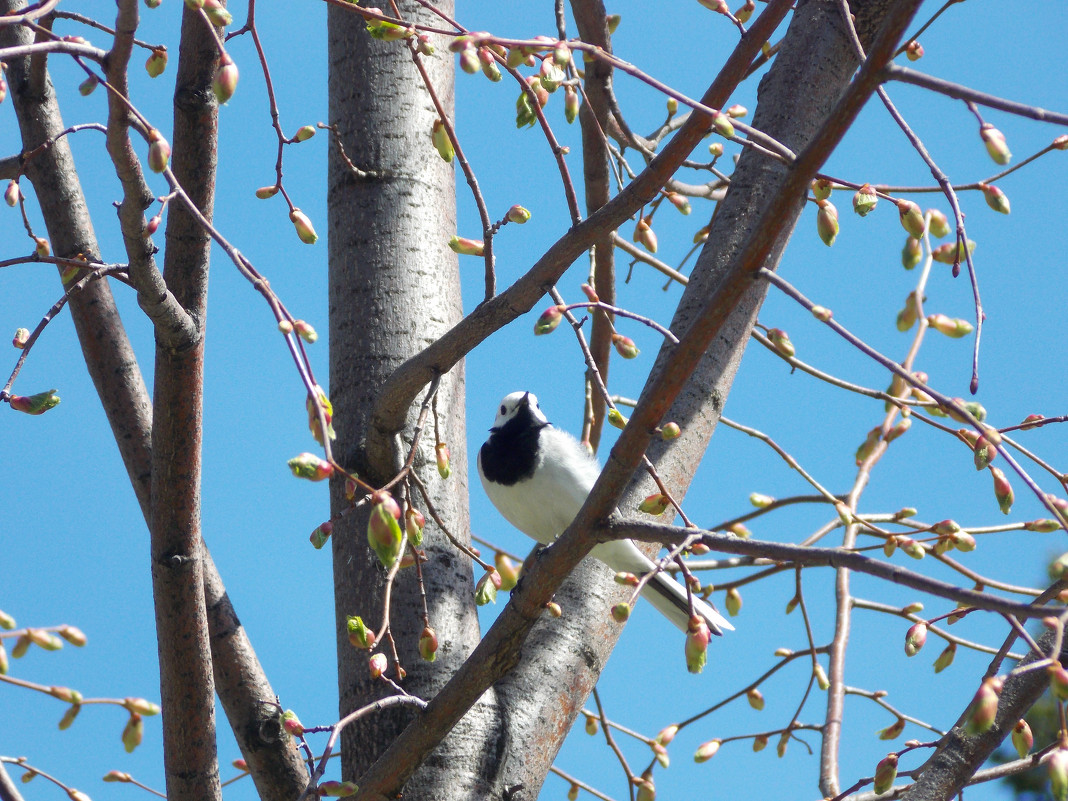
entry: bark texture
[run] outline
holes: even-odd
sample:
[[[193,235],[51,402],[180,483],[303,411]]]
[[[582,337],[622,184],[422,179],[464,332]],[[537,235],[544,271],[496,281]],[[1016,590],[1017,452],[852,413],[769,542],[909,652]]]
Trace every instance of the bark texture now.
[[[151,566],[160,670],[167,797],[174,801],[206,801],[221,797],[216,741],[213,674],[203,582],[203,548],[200,512],[204,335],[210,243],[207,232],[179,205],[168,216],[164,275],[168,289],[197,325],[189,337],[178,340],[157,333],[152,442]],[[184,7],[182,36],[176,82],[173,174],[206,219],[212,219],[217,152],[217,105],[210,89],[217,55],[214,37],[198,14]]]
[[[382,486],[402,464],[411,444],[384,433],[392,448],[366,449],[373,407],[385,380],[398,365],[442,335],[462,316],[457,260],[446,244],[456,227],[453,168],[438,156],[429,137],[437,112],[405,46],[371,39],[361,17],[334,5],[329,9],[330,109],[347,152],[358,168],[374,173],[370,178],[354,175],[332,147],[329,162],[331,396],[338,435],[336,458],[371,484]],[[422,573],[431,626],[438,632],[439,648],[435,663],[421,661],[416,644],[423,625],[423,597],[413,568],[400,571],[393,585],[390,617],[396,647],[407,676],[401,684],[408,692],[428,700],[445,684],[479,640],[471,562],[450,543],[428,516]],[[391,692],[386,683],[369,679],[366,652],[354,649],[347,640],[346,616],[359,615],[376,630],[381,625],[386,574],[367,542],[365,508],[336,522],[333,537],[341,715]],[[492,703],[483,703],[421,767],[405,791],[406,799],[493,798],[502,745]],[[440,435],[452,451],[452,476],[442,481],[434,466],[434,423],[429,420],[415,459],[415,470],[425,483],[437,512],[455,537],[469,539],[462,362],[442,377],[436,403]],[[364,718],[345,730],[342,740],[343,774],[355,781],[412,719],[412,711],[396,707]],[[452,58],[425,59],[434,88],[448,115],[453,109]],[[412,1],[399,4],[404,17],[436,25],[439,21]],[[337,485],[332,488],[332,506],[335,517],[350,505]],[[405,436],[410,436],[418,407],[409,410]],[[413,506],[426,512],[427,506],[413,486]],[[437,4],[447,14],[452,4]]]

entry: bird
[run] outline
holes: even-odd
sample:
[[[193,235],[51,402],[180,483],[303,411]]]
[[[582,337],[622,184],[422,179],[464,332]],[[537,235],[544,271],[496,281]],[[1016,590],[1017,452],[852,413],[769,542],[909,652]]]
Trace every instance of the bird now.
[[[486,493],[497,510],[514,526],[543,545],[549,545],[567,528],[581,508],[600,473],[600,464],[571,434],[550,424],[533,393],[520,391],[509,394],[500,402],[490,434],[478,453],[478,471]],[[655,573],[642,588],[642,596],[681,631],[687,631],[692,613],[704,619],[710,631],[716,635],[735,628],[708,603],[697,597],[689,597],[685,588],[664,571],[657,572],[655,564],[630,540],[623,539],[597,544],[590,554],[615,571],[631,573],[640,577]]]

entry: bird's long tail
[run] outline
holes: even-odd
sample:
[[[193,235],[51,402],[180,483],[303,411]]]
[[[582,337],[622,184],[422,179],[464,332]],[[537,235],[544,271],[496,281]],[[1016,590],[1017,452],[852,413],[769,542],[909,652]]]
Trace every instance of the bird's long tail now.
[[[642,595],[662,614],[679,629],[686,633],[691,615],[690,601],[685,588],[667,573],[659,572],[643,587]],[[592,549],[591,554],[614,570],[633,573],[640,577],[654,571],[657,566],[629,540],[616,540],[597,545]],[[720,636],[723,630],[734,630],[733,626],[708,603],[696,596],[692,598],[693,612],[704,619],[712,633]]]
[[[690,603],[685,588],[670,576],[662,572],[657,574],[644,586],[641,594],[662,614],[679,629],[686,632],[691,614]],[[733,626],[717,611],[709,603],[698,597],[692,596],[693,613],[704,619],[713,635],[721,635],[724,629],[733,630]]]

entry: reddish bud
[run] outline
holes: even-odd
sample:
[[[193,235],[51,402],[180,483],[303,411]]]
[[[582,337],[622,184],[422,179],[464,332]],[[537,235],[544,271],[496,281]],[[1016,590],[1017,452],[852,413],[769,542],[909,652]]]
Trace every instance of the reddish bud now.
[[[725,602],[725,608],[730,616],[738,616],[743,604],[742,597],[739,590],[735,587],[731,587],[726,593]]]
[[[969,321],[958,318],[950,318],[943,314],[938,313],[927,316],[927,322],[930,327],[951,338],[959,338],[969,335],[975,328]]]
[[[1056,801],[1068,801],[1068,750],[1057,748],[1050,756],[1047,762],[1047,767],[1050,778],[1050,793]]]
[[[641,353],[632,339],[618,333],[613,333],[611,337],[612,344],[619,355],[625,359],[634,359]]]
[[[839,232],[838,212],[835,206],[828,200],[819,200],[817,203],[818,207],[817,218],[817,232],[822,242],[828,246],[833,245]]]
[[[979,187],[983,194],[987,204],[992,210],[1006,215],[1010,214],[1011,208],[1009,200],[1003,191],[998,186],[980,183]]]
[[[290,459],[287,463],[294,476],[312,481],[320,481],[330,477],[333,472],[333,467],[330,463],[311,453],[306,452]]]
[[[388,661],[386,655],[382,653],[377,653],[372,655],[369,661],[369,671],[371,680],[375,680],[384,675],[388,667]]]
[[[713,117],[712,126],[714,131],[721,136],[728,139],[733,138],[735,130],[729,116],[721,112],[716,112]]]
[[[887,792],[892,788],[897,776],[898,754],[891,753],[878,763],[874,775],[874,791],[878,796]]]
[[[975,241],[968,239],[964,245],[957,242],[950,242],[939,246],[932,251],[932,257],[934,261],[945,264],[954,265],[966,260],[967,254],[974,252],[976,245]]]
[[[11,409],[32,415],[40,415],[53,408],[61,402],[54,388],[49,390],[29,396],[12,395],[8,398]]]
[[[658,247],[656,235],[647,221],[644,217],[637,222],[633,235],[633,241],[641,244],[651,253],[656,253]]]
[[[990,469],[993,480],[995,497],[1003,514],[1009,514],[1014,501],[1014,493],[1011,484],[1005,475],[1003,471],[992,466]]]
[[[989,123],[983,123],[980,128],[980,134],[988,153],[994,162],[1001,166],[1008,165],[1011,159],[1011,153],[1008,148],[1004,134]]]
[[[538,318],[535,323],[534,332],[536,336],[550,333],[556,329],[564,318],[562,307],[554,305],[546,309]]]
[[[1025,758],[1030,752],[1033,747],[1034,739],[1032,732],[1028,724],[1025,720],[1021,719],[1015,725],[1012,732],[1011,737],[1013,745],[1021,759]]]
[[[215,73],[212,84],[212,89],[219,103],[227,103],[235,93],[239,76],[238,68],[229,56],[224,54],[220,59],[219,65]]]
[[[295,712],[291,710],[285,710],[281,718],[282,726],[287,733],[293,737],[299,737],[303,735],[305,730]]]
[[[375,552],[383,566],[388,569],[393,567],[401,555],[403,536],[399,522],[401,515],[401,510],[395,499],[387,492],[376,492],[372,497],[372,507],[368,522],[367,535],[369,545]]]
[[[484,256],[484,241],[465,238],[454,235],[449,239],[448,247],[459,255]]]
[[[759,689],[755,688],[752,688],[747,691],[747,701],[752,708],[759,711],[764,709],[765,703],[764,697]]]
[[[502,579],[499,573],[495,569],[491,569],[485,573],[476,585],[475,594],[476,604],[480,606],[490,603],[495,603],[498,589],[502,586]]]
[[[859,216],[864,217],[876,208],[879,199],[877,194],[870,184],[865,183],[862,187],[855,192],[853,199],[853,206],[854,210]]]
[[[17,349],[24,349],[30,337],[30,331],[25,328],[18,328],[16,331],[12,340],[12,345]]]
[[[927,637],[927,625],[923,622],[918,622],[909,628],[906,634],[905,643],[905,650],[906,656],[911,657],[918,653],[922,648],[926,641]]]
[[[997,677],[991,677],[984,680],[976,694],[966,714],[967,718],[964,728],[965,732],[971,736],[984,733],[993,727],[996,717],[999,697],[1003,681]]]
[[[957,647],[955,643],[950,642],[946,647],[939,655],[936,659],[933,665],[935,673],[939,673],[953,663]]]
[[[517,224],[523,224],[530,220],[531,214],[529,210],[519,205],[513,205],[506,214],[506,219],[510,222]]]
[[[714,739],[700,745],[693,756],[696,763],[702,763],[707,761],[713,757],[719,750],[722,741],[718,739]]]
[[[711,631],[703,618],[695,615],[690,618],[684,648],[688,672],[697,673],[702,672],[707,660],[707,648],[711,638]]]
[[[143,717],[134,711],[130,716],[124,729],[121,736],[121,740],[127,753],[132,753],[142,741],[143,737]]]
[[[454,147],[442,120],[439,118],[434,121],[432,128],[432,142],[440,157],[447,163],[451,163],[454,159],[455,153]]]
[[[118,782],[127,783],[132,781],[130,774],[116,770],[111,770],[102,779],[102,781],[110,783]]]
[[[356,648],[363,650],[369,650],[374,647],[376,640],[376,633],[366,625],[360,616],[348,616],[346,623],[349,643]]]
[[[666,746],[672,742],[679,729],[678,725],[673,724],[661,730],[657,735],[655,739],[655,742],[661,745]]]
[[[903,228],[908,232],[910,236],[918,240],[922,237],[926,226],[923,214],[918,206],[915,202],[904,199],[895,200],[899,213],[899,219]]]
[[[6,204],[11,207],[16,206],[21,198],[21,194],[18,182],[14,180],[11,180],[6,188],[4,196]]]
[[[418,644],[418,648],[420,655],[424,661],[431,662],[435,661],[438,648],[438,639],[433,628],[425,626],[421,634]]]
[[[781,329],[775,328],[767,330],[767,336],[776,350],[782,355],[788,357],[793,357],[797,352],[787,333]]]
[[[451,475],[450,452],[447,444],[443,442],[438,442],[435,447],[435,457],[436,465],[439,475],[442,479],[446,479]]]
[[[317,242],[318,237],[310,218],[298,208],[294,208],[289,212],[289,217],[301,242],[311,245]]]
[[[922,249],[918,239],[910,236],[907,240],[902,252],[902,264],[906,270],[910,270],[916,267],[922,259]]]
[[[924,48],[917,40],[911,40],[906,47],[906,56],[909,61],[917,61],[924,56]]]
[[[878,736],[880,740],[893,740],[900,736],[904,728],[906,722],[904,718],[899,717],[891,725],[886,727],[878,732]]]
[[[520,567],[515,564],[512,559],[502,552],[496,552],[495,557],[495,566],[501,578],[501,583],[500,590],[509,591],[515,587],[518,582],[520,571]]]
[[[671,505],[668,497],[660,493],[655,493],[646,497],[638,506],[638,511],[651,515],[662,515]]]

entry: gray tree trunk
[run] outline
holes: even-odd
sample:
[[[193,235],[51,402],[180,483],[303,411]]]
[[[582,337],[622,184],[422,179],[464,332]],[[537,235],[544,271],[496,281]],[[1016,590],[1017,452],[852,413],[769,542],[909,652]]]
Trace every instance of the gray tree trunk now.
[[[462,316],[457,258],[446,245],[456,228],[453,166],[444,163],[431,144],[431,129],[437,113],[405,46],[371,39],[360,16],[331,6],[329,13],[330,110],[349,156],[358,168],[374,173],[372,177],[357,177],[332,147],[329,162],[329,213],[331,393],[338,436],[336,458],[372,485],[381,486],[393,476],[408,452],[409,442],[398,442],[393,453],[368,453],[364,447],[372,410],[384,381],[397,366],[441,335]],[[428,516],[423,577],[430,619],[441,643],[435,663],[421,661],[416,644],[423,625],[423,603],[414,568],[400,571],[393,586],[390,618],[408,692],[428,700],[441,688],[479,640],[471,562],[450,543]],[[335,526],[333,540],[339,668],[340,711],[343,715],[387,693],[386,683],[369,679],[367,652],[355,650],[346,637],[345,617],[359,614],[372,628],[381,625],[385,572],[366,543],[366,513],[351,514]],[[501,745],[492,702],[485,702],[424,764],[405,791],[407,799],[490,798]],[[463,364],[442,377],[437,399],[441,438],[452,451],[452,476],[442,481],[434,466],[434,425],[429,420],[415,460],[415,470],[425,483],[436,510],[455,537],[469,539]],[[355,780],[411,720],[413,712],[400,708],[365,717],[346,730],[342,739],[343,774]],[[450,116],[453,108],[453,59],[446,53],[424,60],[439,98]],[[400,3],[405,18],[440,25],[440,21],[412,2]],[[331,491],[334,516],[349,506],[337,481]],[[419,409],[413,409],[405,431],[409,436]],[[413,505],[426,512],[427,506],[415,491]],[[442,12],[451,13],[451,3],[437,3]]]

